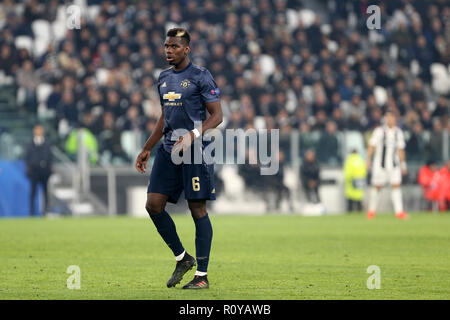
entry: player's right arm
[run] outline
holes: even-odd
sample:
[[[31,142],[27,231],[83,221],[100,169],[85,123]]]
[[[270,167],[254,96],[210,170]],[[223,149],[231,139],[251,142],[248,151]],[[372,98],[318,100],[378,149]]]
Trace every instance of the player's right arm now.
[[[400,159],[401,169],[402,175],[406,175],[407,173],[407,168],[406,159],[405,148],[406,146],[404,138],[403,131],[402,130],[398,130],[398,134],[397,139],[398,139],[397,144],[399,157]]]
[[[370,169],[372,163],[372,159],[374,152],[374,146],[370,145],[368,147],[367,154],[366,165],[367,169]]]
[[[135,166],[138,172],[145,173],[147,163],[150,156],[150,153],[153,148],[163,136],[164,120],[164,111],[163,109],[161,115],[156,125],[155,129],[147,140],[142,150],[138,156],[136,160]]]

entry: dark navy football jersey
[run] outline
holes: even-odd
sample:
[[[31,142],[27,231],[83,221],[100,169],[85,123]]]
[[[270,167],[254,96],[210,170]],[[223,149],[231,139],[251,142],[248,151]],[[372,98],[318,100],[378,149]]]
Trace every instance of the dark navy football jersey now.
[[[210,72],[204,68],[190,63],[187,67],[180,71],[176,71],[172,68],[162,71],[158,80],[158,90],[162,107],[164,111],[164,139],[163,144],[164,148],[167,152],[171,152],[172,146],[179,137],[172,137],[172,132],[177,129],[194,130],[194,122],[202,122],[206,120],[207,114],[206,103],[211,102],[218,101],[220,97],[220,92]]]

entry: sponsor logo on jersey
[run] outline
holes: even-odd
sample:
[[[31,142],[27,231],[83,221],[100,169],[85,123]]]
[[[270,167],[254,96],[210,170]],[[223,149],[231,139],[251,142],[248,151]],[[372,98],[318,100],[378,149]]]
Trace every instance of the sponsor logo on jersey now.
[[[169,92],[163,95],[163,99],[166,100],[173,102],[174,101],[180,99],[182,95],[178,93],[176,93],[172,91],[170,92]]]

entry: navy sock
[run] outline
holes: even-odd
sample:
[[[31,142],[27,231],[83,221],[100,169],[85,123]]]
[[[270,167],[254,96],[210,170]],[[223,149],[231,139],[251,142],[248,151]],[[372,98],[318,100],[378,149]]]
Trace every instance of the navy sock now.
[[[200,219],[194,219],[195,224],[196,228],[196,240],[195,238],[196,251],[197,265],[198,263],[197,271],[203,272],[207,272],[208,265],[212,239],[213,233],[212,226],[208,214]]]
[[[168,213],[164,209],[161,213],[154,215],[150,215],[151,218],[159,233],[165,242],[169,247],[172,251],[175,256],[177,256],[183,253],[184,249],[179,238],[177,234],[175,225],[172,219]]]

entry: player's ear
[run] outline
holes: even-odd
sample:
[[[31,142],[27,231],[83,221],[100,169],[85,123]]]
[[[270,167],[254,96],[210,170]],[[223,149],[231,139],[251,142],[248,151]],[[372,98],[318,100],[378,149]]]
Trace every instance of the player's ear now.
[[[186,56],[190,53],[190,49],[191,50],[189,45],[187,45],[184,49],[185,56]]]

